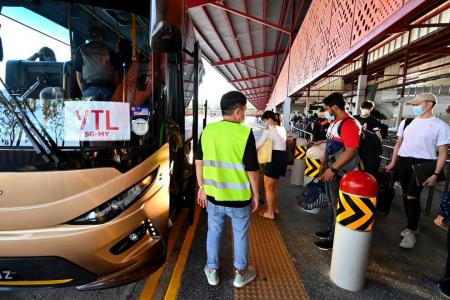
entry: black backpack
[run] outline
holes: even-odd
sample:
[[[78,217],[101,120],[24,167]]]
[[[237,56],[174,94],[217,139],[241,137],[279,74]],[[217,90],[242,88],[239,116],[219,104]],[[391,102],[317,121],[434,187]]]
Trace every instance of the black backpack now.
[[[311,132],[313,135],[313,140],[314,142],[324,140],[326,139],[326,134],[329,124],[327,125],[322,125],[322,123],[320,119],[318,119],[314,121],[311,126]]]
[[[382,154],[382,145],[380,140],[376,134],[368,130],[361,128],[360,140],[359,151],[359,155],[364,167],[364,171],[375,176],[377,176],[381,161],[380,155]],[[344,122],[350,119],[355,119],[351,117],[347,117],[341,121],[337,130],[340,137],[341,135],[341,127]]]
[[[403,133],[404,131],[409,124],[410,126],[410,123],[415,119],[413,118],[407,118],[405,121],[405,126],[404,124]]]
[[[380,131],[383,139],[386,139],[388,136],[388,127],[389,129],[388,125],[384,124],[380,122]]]

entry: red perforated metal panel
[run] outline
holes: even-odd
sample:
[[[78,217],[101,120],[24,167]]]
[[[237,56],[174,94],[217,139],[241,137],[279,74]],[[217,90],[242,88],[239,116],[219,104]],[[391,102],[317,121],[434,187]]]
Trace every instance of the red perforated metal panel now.
[[[310,18],[310,36],[311,44],[309,44],[308,53],[308,61],[310,61],[311,67],[309,71],[308,77],[312,76],[326,66],[329,40],[329,32],[331,21],[331,14],[333,1],[325,0],[314,1],[315,6],[316,6]]]
[[[316,77],[325,69],[330,68],[348,54],[357,43],[371,34],[390,17],[408,3],[401,14],[413,14],[416,8],[423,6],[428,0],[313,0],[311,5],[293,44],[291,50],[291,59],[285,61],[284,72],[286,65],[290,65],[289,76],[285,75],[279,77],[272,94],[268,106],[272,108],[274,104],[282,102],[286,96],[297,91]],[[286,82],[288,77],[288,92],[286,92]]]
[[[328,62],[336,57],[337,57],[349,48],[352,34],[353,18],[354,7],[356,0],[342,0],[338,1],[333,1],[332,17],[331,22],[329,45],[328,56]]]
[[[356,44],[360,39],[367,35],[368,32],[372,31],[375,27],[383,22],[403,5],[404,0],[373,0],[369,1],[365,0],[357,0],[356,5],[353,25],[352,36],[352,45]]]

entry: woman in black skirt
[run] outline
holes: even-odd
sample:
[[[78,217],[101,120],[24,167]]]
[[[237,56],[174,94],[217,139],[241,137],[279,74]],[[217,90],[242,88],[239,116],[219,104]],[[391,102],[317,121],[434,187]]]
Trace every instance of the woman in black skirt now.
[[[259,213],[261,217],[273,220],[278,212],[278,189],[279,179],[281,176],[285,176],[287,167],[286,139],[287,135],[285,128],[281,126],[279,117],[272,111],[265,111],[261,118],[266,125],[266,127],[256,145],[257,149],[261,148],[270,136],[272,140],[272,158],[271,162],[264,165],[264,180],[265,196],[267,204],[267,210]]]

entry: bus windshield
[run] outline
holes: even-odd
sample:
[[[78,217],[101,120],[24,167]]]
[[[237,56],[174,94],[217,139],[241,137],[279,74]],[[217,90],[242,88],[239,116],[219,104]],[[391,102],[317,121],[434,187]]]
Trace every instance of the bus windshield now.
[[[165,143],[165,128],[166,102],[164,81],[159,79],[158,64],[149,46],[149,24],[147,16],[107,7],[100,7],[73,2],[53,1],[16,1],[21,6],[0,7],[0,35],[3,45],[4,58],[0,66],[0,171],[64,170],[97,167],[114,167],[122,171],[128,170],[148,157]]]

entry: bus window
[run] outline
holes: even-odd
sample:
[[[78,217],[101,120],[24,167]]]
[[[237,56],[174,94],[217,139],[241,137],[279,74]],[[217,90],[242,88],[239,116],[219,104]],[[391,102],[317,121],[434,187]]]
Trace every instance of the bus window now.
[[[64,2],[43,1],[38,3],[23,3],[24,7],[2,7],[0,18],[2,24],[1,33],[4,49],[4,58],[0,65],[0,76],[7,85],[1,88],[4,96],[0,100],[0,168],[15,170],[31,166],[33,170],[59,169],[63,170],[110,166],[126,171],[147,158],[166,142],[164,126],[167,112],[164,81],[165,67],[151,52],[149,38],[149,21],[147,16],[133,15],[129,12],[108,8],[71,3],[70,15]],[[21,159],[7,159],[13,153]],[[54,53],[55,60],[44,58],[50,56]]]

